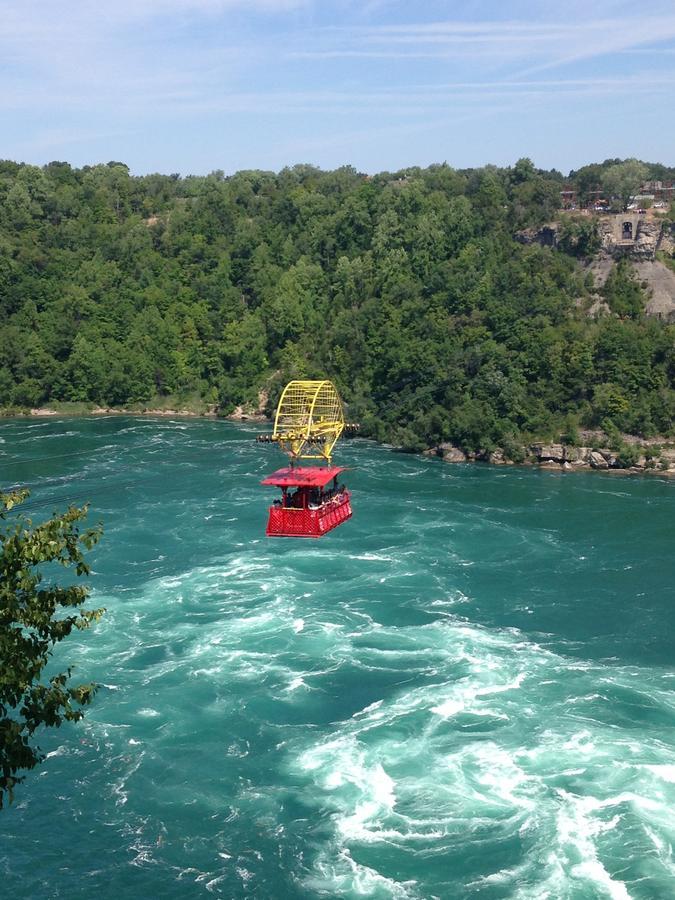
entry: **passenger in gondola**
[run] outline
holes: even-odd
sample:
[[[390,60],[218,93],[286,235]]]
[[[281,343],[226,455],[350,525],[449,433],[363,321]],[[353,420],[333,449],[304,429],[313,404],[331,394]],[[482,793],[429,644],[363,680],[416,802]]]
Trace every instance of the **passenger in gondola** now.
[[[316,510],[320,508],[322,504],[322,492],[317,488],[313,488],[311,492],[310,492],[308,505],[310,510]]]

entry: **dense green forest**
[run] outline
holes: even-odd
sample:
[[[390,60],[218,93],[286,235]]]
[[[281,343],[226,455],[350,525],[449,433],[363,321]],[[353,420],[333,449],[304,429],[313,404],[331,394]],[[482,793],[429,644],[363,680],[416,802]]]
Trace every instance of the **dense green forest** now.
[[[194,177],[155,174],[134,178],[121,162],[76,169],[61,161],[40,167],[0,162],[0,407],[10,410],[66,401],[125,406],[167,397],[213,405],[226,415],[237,405],[256,405],[262,389],[272,407],[282,384],[293,376],[333,378],[364,433],[413,450],[449,440],[468,450],[514,447],[527,438],[545,438],[586,426],[611,426],[634,434],[672,433],[675,409],[675,327],[643,316],[645,294],[629,266],[618,266],[604,289],[612,314],[591,319],[584,310],[595,287],[578,263],[579,239],[568,240],[568,252],[515,242],[516,230],[538,226],[556,216],[563,177],[521,160],[512,167],[459,171],[443,165],[366,177],[347,167],[327,172],[305,165],[275,173],[254,171]],[[609,162],[570,175],[581,191],[597,180]],[[673,177],[672,170],[648,165],[651,177]]]

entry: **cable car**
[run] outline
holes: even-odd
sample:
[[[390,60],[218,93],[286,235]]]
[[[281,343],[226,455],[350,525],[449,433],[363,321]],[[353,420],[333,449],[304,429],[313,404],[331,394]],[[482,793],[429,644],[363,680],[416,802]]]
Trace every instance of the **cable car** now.
[[[324,381],[292,381],[287,384],[281,396],[277,407],[272,435],[260,435],[257,440],[264,442],[276,442],[290,458],[290,464],[266,477],[261,483],[281,488],[282,496],[270,506],[266,531],[267,537],[296,537],[319,538],[352,517],[351,495],[348,489],[339,482],[339,476],[346,469],[331,465],[333,448],[345,429],[352,431],[359,427],[354,425],[345,425],[341,402],[333,383]],[[297,460],[316,460],[322,461],[323,465],[296,466]]]
[[[338,477],[345,469],[333,466],[320,467],[301,467],[280,469],[262,481],[262,485],[273,485],[282,488],[282,497],[270,507],[266,535],[272,537],[320,537],[344,522],[352,516],[350,492],[344,486],[338,484]]]

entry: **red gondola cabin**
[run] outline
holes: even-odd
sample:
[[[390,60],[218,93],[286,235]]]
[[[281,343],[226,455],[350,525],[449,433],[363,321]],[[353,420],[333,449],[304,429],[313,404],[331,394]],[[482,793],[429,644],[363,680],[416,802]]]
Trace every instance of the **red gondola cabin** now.
[[[352,516],[350,492],[342,485],[338,484],[338,476],[345,469],[333,466],[320,467],[289,467],[280,469],[262,481],[262,485],[273,485],[281,488],[283,497],[270,507],[266,535],[272,537],[320,537],[341,524]]]

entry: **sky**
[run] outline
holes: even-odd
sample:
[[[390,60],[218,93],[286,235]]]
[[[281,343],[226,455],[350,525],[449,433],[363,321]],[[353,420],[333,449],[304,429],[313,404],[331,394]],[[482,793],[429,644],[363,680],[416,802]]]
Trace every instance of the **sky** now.
[[[345,164],[370,173],[445,162],[457,168],[510,163],[529,156],[539,168],[567,171],[605,158],[634,157],[675,166],[675,2],[671,0],[559,0],[555,3],[529,0],[276,0],[30,0],[0,0],[0,157],[40,165],[60,159],[77,166],[120,160],[135,174],[154,172],[193,174],[256,168],[277,171],[286,166],[307,162],[328,170]]]

